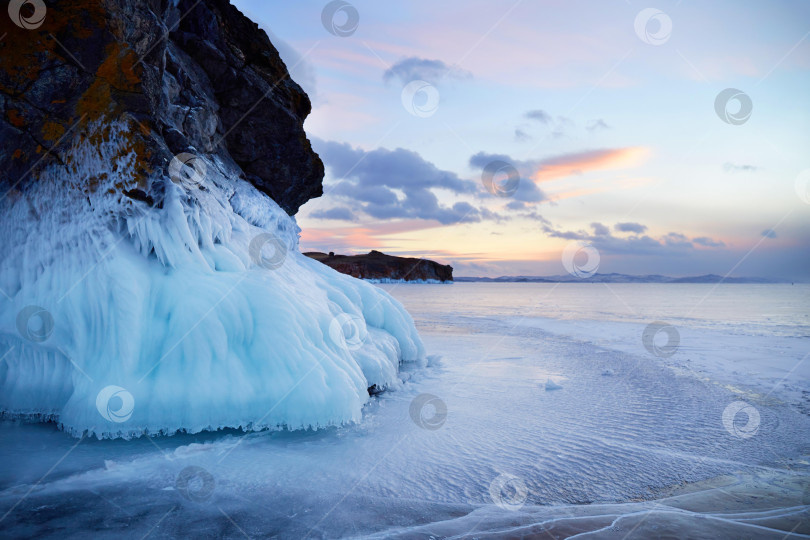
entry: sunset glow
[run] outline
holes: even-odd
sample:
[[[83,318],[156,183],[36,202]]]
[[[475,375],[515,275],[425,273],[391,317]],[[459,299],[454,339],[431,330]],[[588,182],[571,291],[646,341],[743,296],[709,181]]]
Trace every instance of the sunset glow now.
[[[810,81],[810,45],[804,21],[810,19],[810,5],[792,2],[762,4],[669,2],[659,8],[672,24],[663,34],[653,22],[637,21],[644,5],[589,2],[443,3],[416,2],[385,7],[372,2],[355,2],[362,21],[350,37],[331,36],[307,21],[317,20],[320,4],[240,0],[236,3],[271,34],[292,74],[313,99],[313,112],[305,123],[314,147],[326,163],[325,195],[306,204],[298,214],[302,249],[354,254],[376,249],[395,254],[424,256],[455,266],[457,275],[557,274],[564,245],[578,238],[592,243],[602,254],[601,272],[685,275],[712,273],[810,279],[810,211],[797,192],[800,173],[810,167],[810,106],[805,94]],[[513,193],[489,194],[481,174],[490,163],[506,163],[520,179]],[[727,89],[735,89],[752,104],[752,111],[740,111],[742,101],[722,97]],[[493,179],[499,190],[508,178],[502,169]]]

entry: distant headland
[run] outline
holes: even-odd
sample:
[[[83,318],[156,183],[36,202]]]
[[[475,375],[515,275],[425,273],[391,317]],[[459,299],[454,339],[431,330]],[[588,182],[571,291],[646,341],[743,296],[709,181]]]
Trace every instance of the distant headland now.
[[[356,255],[341,255],[332,253],[306,252],[304,255],[323,263],[340,272],[355,277],[372,281],[387,282],[413,282],[436,283],[448,283],[453,281],[453,268],[449,265],[443,265],[427,259],[400,257],[385,254],[372,249],[368,254]]]

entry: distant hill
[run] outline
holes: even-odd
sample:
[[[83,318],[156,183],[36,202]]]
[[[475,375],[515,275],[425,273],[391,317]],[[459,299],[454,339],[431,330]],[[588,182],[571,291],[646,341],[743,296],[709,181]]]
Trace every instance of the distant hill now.
[[[630,275],[614,273],[596,274],[588,278],[580,278],[569,275],[541,276],[503,276],[495,278],[483,277],[457,277],[454,281],[461,282],[516,282],[551,283],[583,282],[602,283],[728,283],[770,284],[775,283],[785,283],[785,281],[751,277],[728,277],[724,279],[723,276],[714,274],[686,277],[672,277],[654,274],[650,275]]]
[[[358,278],[383,281],[453,282],[452,269],[450,265],[443,265],[427,259],[399,257],[385,254],[372,249],[368,254],[360,255],[341,255],[332,253],[312,252],[306,252],[304,255],[323,263],[338,271]]]

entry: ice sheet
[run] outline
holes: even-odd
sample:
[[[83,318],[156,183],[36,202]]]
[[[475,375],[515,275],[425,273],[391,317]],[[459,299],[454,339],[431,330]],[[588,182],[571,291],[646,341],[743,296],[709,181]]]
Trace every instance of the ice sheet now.
[[[435,287],[419,293],[409,285],[403,298],[413,313],[428,350],[439,355],[424,369],[404,369],[405,383],[370,400],[358,425],[314,431],[243,434],[228,432],[121,441],[83,441],[48,474],[49,470],[76,441],[45,426],[2,425],[0,459],[19,464],[0,481],[0,511],[10,532],[80,538],[84,534],[219,537],[272,536],[304,538],[371,537],[497,537],[552,533],[552,538],[590,531],[597,536],[640,538],[690,531],[690,537],[784,537],[791,529],[806,536],[810,485],[807,438],[810,419],[778,395],[753,402],[761,416],[756,435],[741,438],[725,428],[724,409],[741,396],[723,385],[678,372],[651,358],[528,327],[514,326],[499,317],[437,320],[432,313],[437,294]],[[191,494],[181,489],[189,467],[202,468]],[[563,388],[547,392],[544,385],[550,378]]]

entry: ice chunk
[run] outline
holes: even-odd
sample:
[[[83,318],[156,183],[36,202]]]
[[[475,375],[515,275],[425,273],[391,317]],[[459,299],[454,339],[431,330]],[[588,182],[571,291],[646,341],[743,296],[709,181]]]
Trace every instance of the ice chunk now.
[[[387,293],[365,282],[341,274],[298,253],[298,225],[278,205],[237,176],[233,166],[204,156],[206,174],[194,183],[175,183],[159,170],[166,194],[161,208],[136,203],[120,193],[132,173],[135,158],[119,145],[115,127],[102,145],[76,144],[69,168],[49,168],[19,197],[6,197],[0,204],[0,287],[8,298],[0,307],[0,409],[6,413],[54,418],[72,434],[90,433],[99,437],[132,437],[146,433],[206,430],[224,427],[261,428],[315,428],[359,420],[370,387],[384,388],[396,382],[400,361],[425,363],[424,347],[406,310]]]

